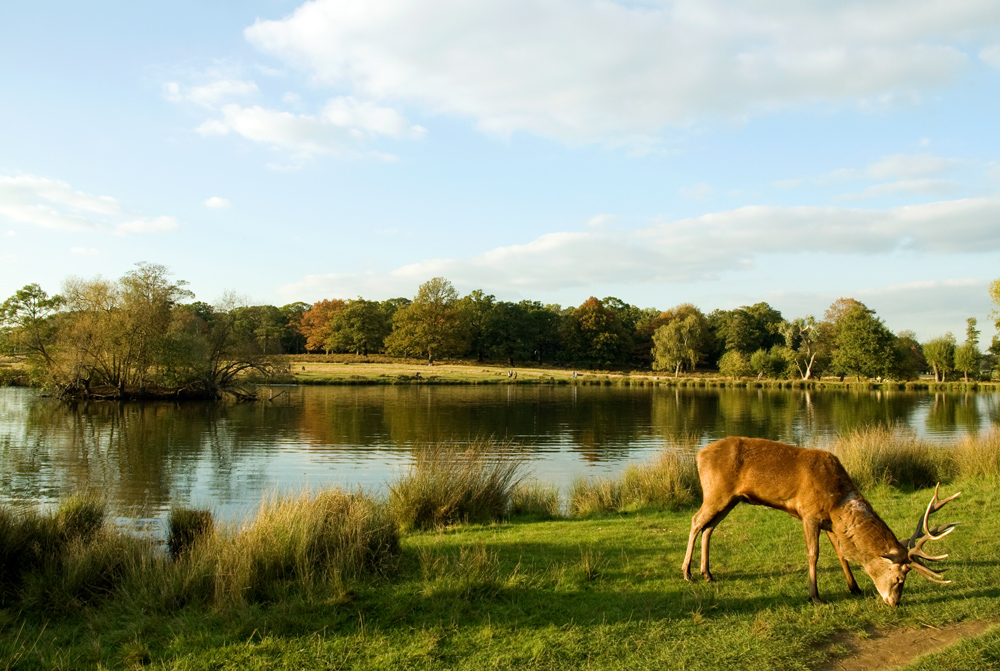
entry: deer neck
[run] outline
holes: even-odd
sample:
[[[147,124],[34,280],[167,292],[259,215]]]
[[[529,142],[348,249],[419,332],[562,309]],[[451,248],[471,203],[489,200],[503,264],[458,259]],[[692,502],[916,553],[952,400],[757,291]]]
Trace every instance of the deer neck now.
[[[845,559],[857,561],[865,565],[882,557],[897,555],[901,550],[905,556],[905,549],[893,533],[859,492],[853,491],[846,494],[838,505],[831,512],[831,529],[836,538],[841,553]]]

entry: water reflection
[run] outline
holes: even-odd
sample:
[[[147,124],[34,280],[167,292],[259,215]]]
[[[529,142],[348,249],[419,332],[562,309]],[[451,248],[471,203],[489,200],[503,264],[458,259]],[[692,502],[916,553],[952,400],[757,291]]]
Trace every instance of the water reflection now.
[[[413,445],[440,440],[467,440],[488,436],[515,441],[530,450],[535,476],[562,486],[581,473],[609,473],[666,445],[701,443],[728,435],[751,435],[804,444],[856,426],[877,423],[903,423],[935,440],[970,432],[998,420],[997,395],[990,393],[853,392],[755,389],[750,390],[628,387],[514,386],[460,387],[372,386],[274,389],[272,401],[241,405],[152,403],[148,404],[84,403],[68,406],[23,389],[0,389],[0,497],[8,501],[54,501],[75,490],[95,488],[106,492],[116,506],[143,515],[161,515],[174,503],[209,505],[228,515],[254,507],[266,490],[342,485],[380,487],[407,463]]]

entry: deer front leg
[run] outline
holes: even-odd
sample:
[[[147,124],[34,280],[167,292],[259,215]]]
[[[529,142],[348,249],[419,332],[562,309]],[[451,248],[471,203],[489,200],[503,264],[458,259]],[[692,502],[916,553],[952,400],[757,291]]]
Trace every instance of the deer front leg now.
[[[803,526],[808,558],[809,590],[809,594],[811,601],[815,604],[822,604],[823,602],[819,596],[817,585],[817,568],[819,553],[819,539],[820,525],[816,520],[803,519]]]
[[[827,534],[833,546],[845,575],[850,592],[857,595],[863,593],[855,579],[846,560],[841,552],[837,542],[835,533],[828,531]]]

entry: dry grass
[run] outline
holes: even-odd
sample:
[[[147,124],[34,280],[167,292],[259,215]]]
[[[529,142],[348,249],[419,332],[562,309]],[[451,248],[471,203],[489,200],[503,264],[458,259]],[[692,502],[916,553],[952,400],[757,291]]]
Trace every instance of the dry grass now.
[[[509,443],[486,439],[465,444],[441,443],[422,446],[416,450],[413,463],[408,473],[389,486],[389,506],[402,529],[429,528],[460,522],[483,522],[502,518],[510,513],[513,494],[525,477],[526,455]]]
[[[522,483],[512,491],[510,506],[510,514],[513,516],[543,520],[557,519],[561,516],[562,507],[559,489],[552,484],[539,482],[538,480],[531,480]]]
[[[920,489],[933,486],[937,482],[948,480],[956,473],[951,449],[935,444],[920,437],[910,430],[899,427],[887,427],[879,425],[860,428],[839,434],[826,448],[837,455],[854,482],[863,491],[882,485],[889,485],[909,489]]]
[[[166,566],[158,583],[151,587],[159,594],[154,600],[172,609],[191,602],[218,605],[246,602],[251,603],[278,600],[291,589],[304,594],[312,594],[319,587],[357,578],[364,574],[384,574],[393,571],[400,552],[398,532],[385,507],[364,494],[329,490],[314,496],[307,492],[297,497],[284,498],[272,496],[265,499],[256,517],[241,526],[203,529],[201,537],[181,552],[175,561]]]
[[[569,506],[571,515],[575,517],[584,517],[594,514],[619,511],[646,506],[674,510],[696,504],[701,498],[700,484],[695,459],[696,451],[691,440],[691,445],[663,450],[645,462],[630,464],[616,478],[591,480],[577,479],[571,486]]]
[[[965,479],[981,478],[986,479],[995,479],[1000,477],[1000,429],[995,425],[983,433],[969,435],[960,440],[956,445],[953,451],[953,458],[959,477]]]

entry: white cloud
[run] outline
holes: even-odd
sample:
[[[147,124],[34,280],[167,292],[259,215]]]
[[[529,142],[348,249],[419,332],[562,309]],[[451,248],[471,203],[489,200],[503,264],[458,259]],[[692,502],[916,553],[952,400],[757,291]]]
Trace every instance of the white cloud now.
[[[960,189],[960,185],[954,181],[934,179],[910,179],[872,185],[860,192],[838,195],[834,200],[845,201],[856,201],[900,194],[911,194],[941,196],[952,194]]]
[[[677,192],[683,197],[695,200],[702,201],[708,200],[712,196],[714,192],[713,188],[708,183],[700,183],[685,187],[681,187]]]
[[[894,154],[883,158],[867,167],[866,174],[873,179],[913,179],[941,173],[956,164],[957,160],[926,154]]]
[[[70,249],[71,254],[77,255],[90,256],[98,255],[100,253],[98,249],[92,248],[78,247],[74,247]]]
[[[1000,69],[1000,44],[993,44],[981,50],[979,54],[980,59],[982,60],[993,68]]]
[[[707,117],[741,118],[749,114],[816,103],[881,105],[918,102],[923,93],[951,84],[970,63],[965,50],[1000,31],[1000,6],[993,0],[849,0],[833,3],[736,3],[723,0],[677,0],[670,2],[539,0],[472,1],[436,0],[313,0],[282,20],[259,20],[244,32],[254,46],[312,74],[318,82],[351,90],[358,98],[418,105],[427,111],[469,117],[484,131],[504,135],[521,130],[574,142],[647,143],[666,127],[681,127]]]
[[[311,297],[363,295],[407,295],[428,277],[445,276],[460,286],[481,287],[488,290],[536,294],[595,284],[683,283],[718,279],[725,272],[751,268],[773,254],[817,253],[871,257],[903,251],[930,254],[1000,252],[1000,197],[947,201],[881,210],[828,207],[747,207],[690,218],[661,222],[636,231],[624,230],[550,233],[524,244],[499,247],[469,258],[432,259],[400,267],[385,275],[313,275],[280,290],[289,297]]]
[[[229,208],[232,204],[228,199],[216,196],[214,196],[207,199],[204,203],[205,206],[210,208],[219,209]]]
[[[163,94],[166,99],[174,103],[190,102],[212,110],[221,104],[234,98],[242,98],[252,96],[260,92],[255,82],[251,81],[232,79],[217,79],[206,84],[195,86],[183,87],[176,82],[168,82],[163,85]]]
[[[318,115],[295,114],[256,106],[246,108],[236,104],[228,104],[221,107],[222,119],[208,120],[196,129],[203,135],[224,135],[233,132],[247,139],[275,149],[287,151],[300,160],[319,155],[345,155],[363,151],[365,143],[383,137],[417,139],[426,132],[421,126],[411,124],[395,110],[347,97],[330,99]]]
[[[795,188],[803,184],[823,186],[858,180],[895,180],[872,185],[860,192],[839,195],[838,200],[857,200],[901,193],[911,193],[941,196],[953,193],[959,186],[956,182],[931,177],[946,171],[958,164],[959,160],[928,154],[894,154],[881,157],[863,169],[840,168],[816,177],[798,177],[773,182],[772,186],[783,189]]]
[[[67,183],[31,175],[19,175],[12,177],[0,176],[0,216],[18,222],[50,229],[83,232],[152,232],[176,229],[176,220],[170,217],[130,220],[135,217],[136,213],[125,210],[117,200],[108,196],[97,196],[73,189]],[[165,226],[164,220],[174,221],[174,227]]]

